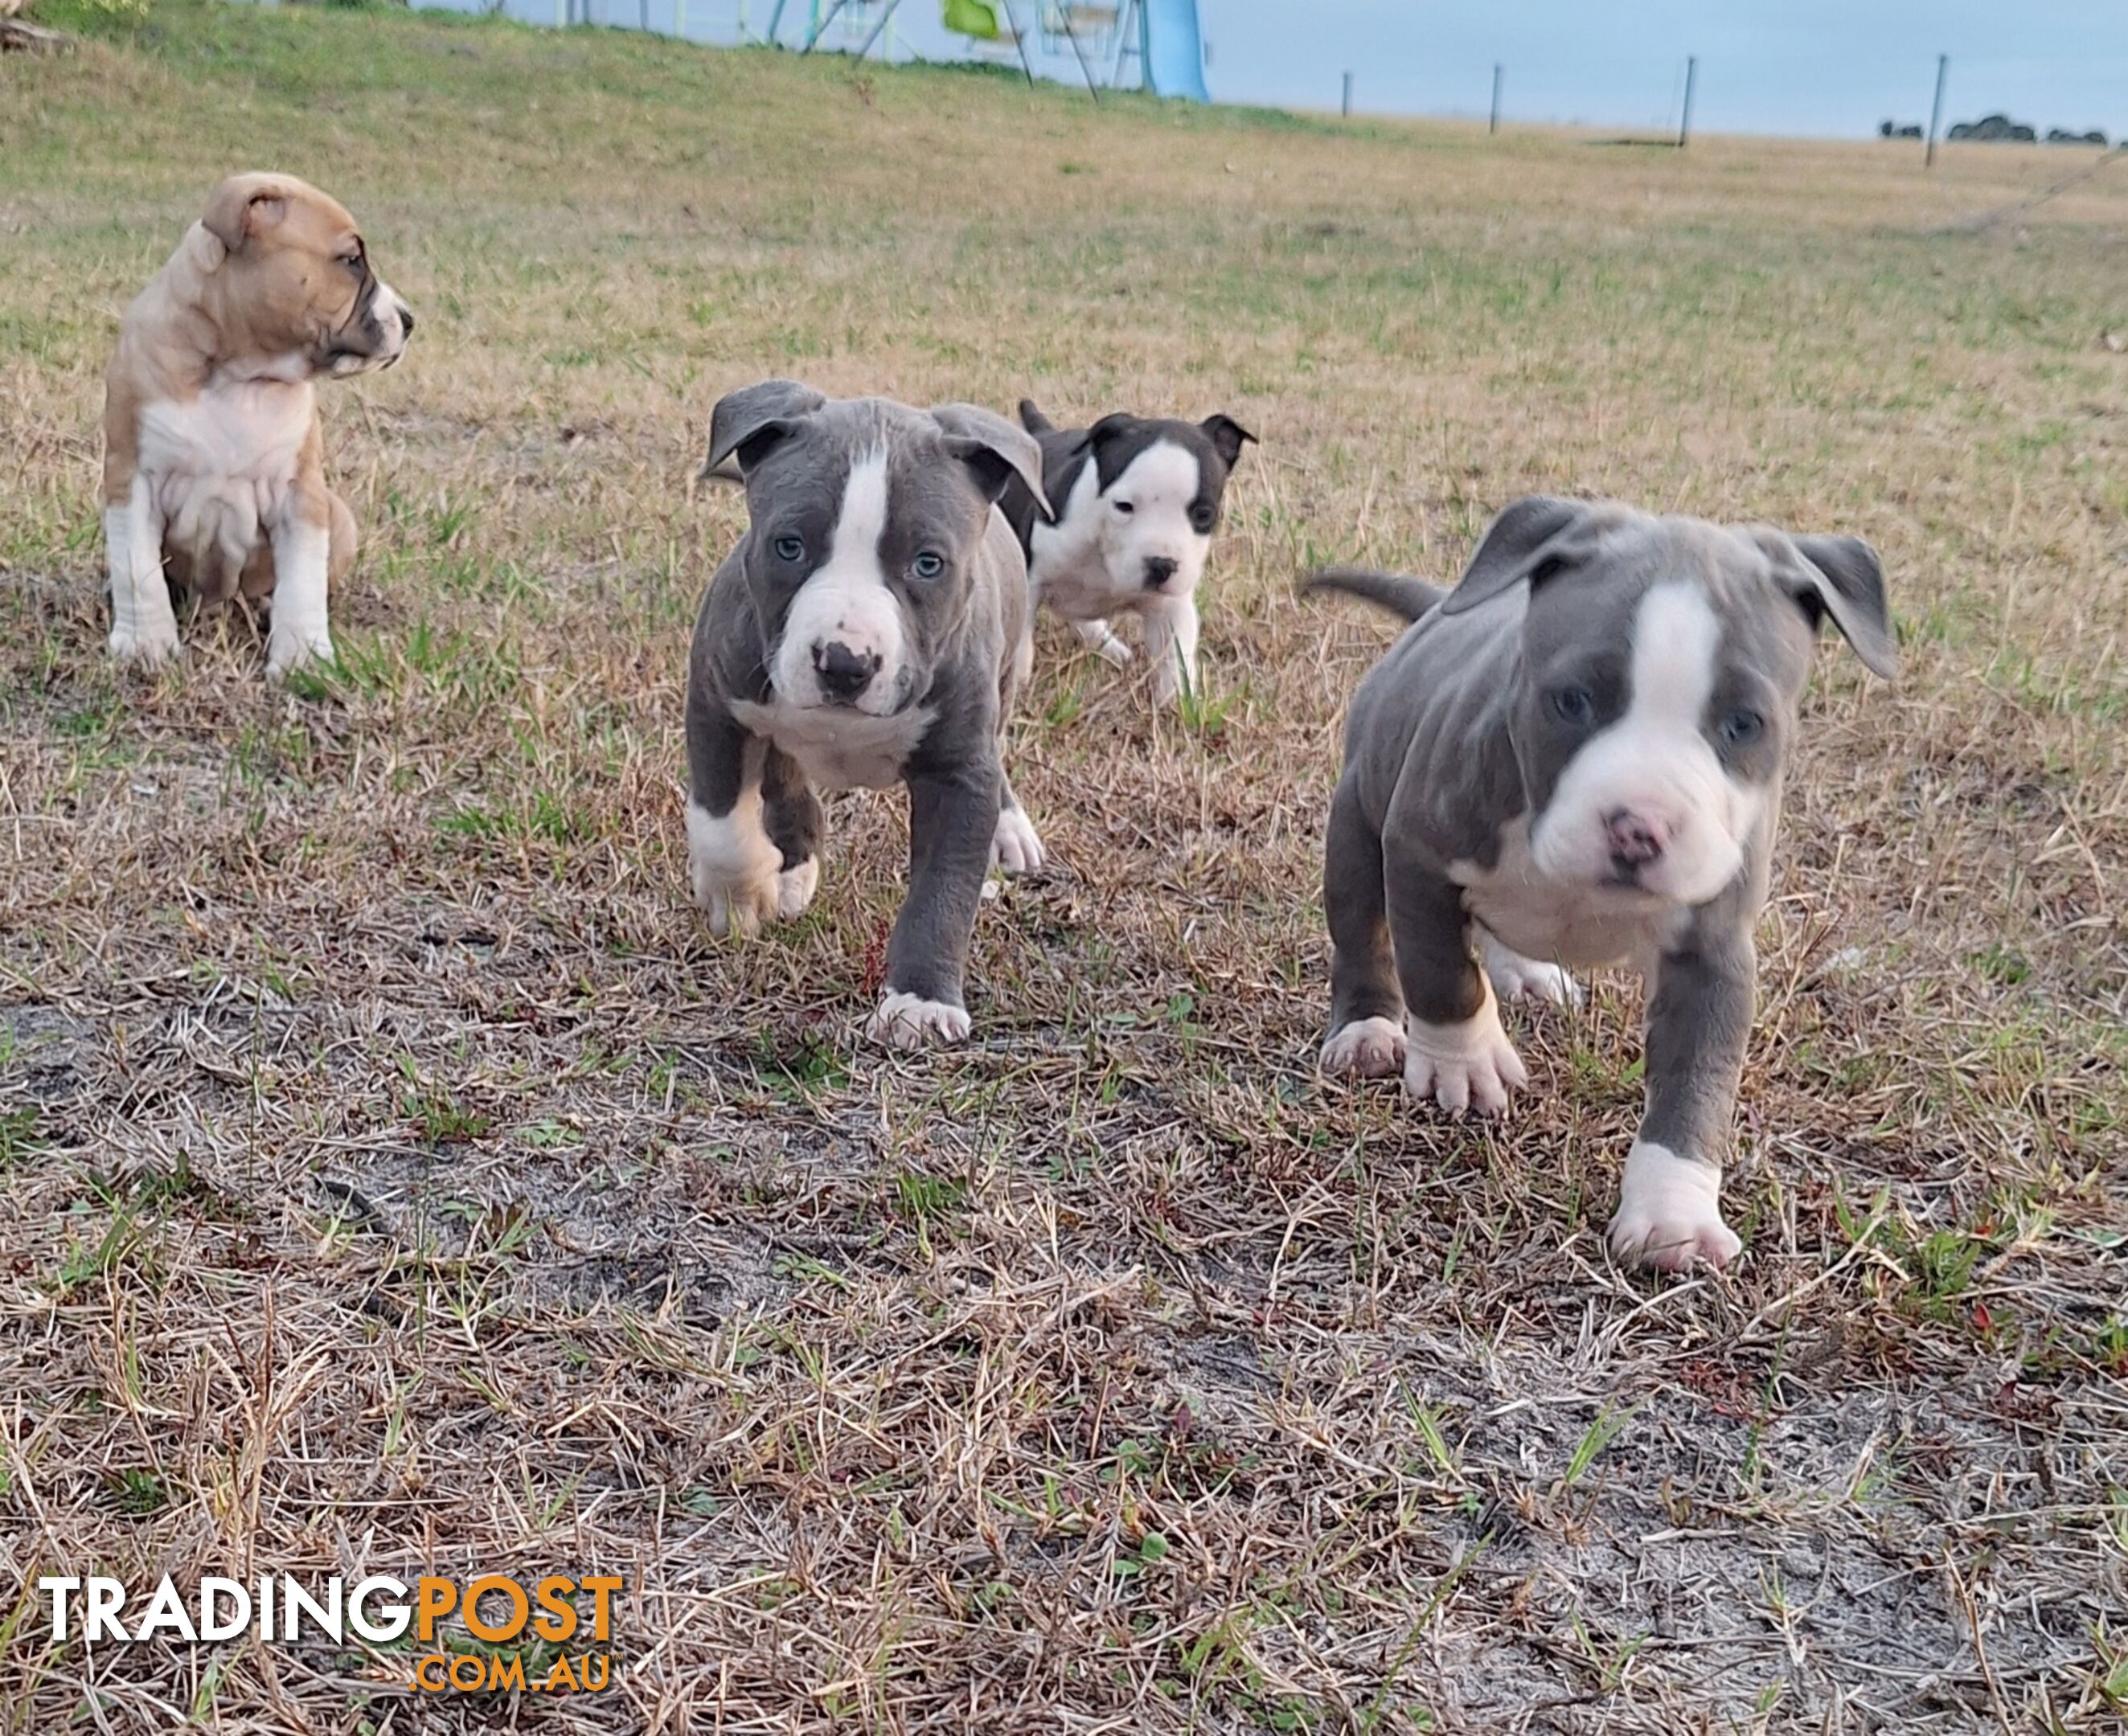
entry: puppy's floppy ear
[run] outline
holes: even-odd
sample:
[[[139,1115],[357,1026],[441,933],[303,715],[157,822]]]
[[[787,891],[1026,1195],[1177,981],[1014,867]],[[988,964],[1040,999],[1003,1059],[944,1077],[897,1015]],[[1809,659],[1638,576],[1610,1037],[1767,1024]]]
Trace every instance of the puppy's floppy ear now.
[[[287,178],[272,173],[252,173],[233,175],[221,182],[211,193],[202,221],[203,226],[231,253],[239,250],[248,239],[284,221],[293,188]]]
[[[1535,586],[1587,556],[1612,516],[1594,503],[1563,498],[1532,496],[1514,500],[1494,519],[1458,583],[1438,608],[1442,614],[1456,614],[1480,606],[1527,579]]]
[[[735,391],[721,398],[712,410],[706,462],[700,474],[701,480],[729,473],[724,467],[735,455],[740,476],[743,478],[797,423],[826,404],[823,394],[794,380],[773,379]]]
[[[1219,453],[1224,463],[1231,469],[1239,459],[1243,443],[1257,443],[1256,437],[1231,417],[1223,414],[1214,414],[1199,425],[1201,430]]]
[[[1897,672],[1897,647],[1880,560],[1869,543],[1855,538],[1836,536],[1790,536],[1778,531],[1759,531],[1756,538],[1772,559],[1776,578],[1794,597],[1814,627],[1828,615],[1869,670],[1888,679]]]
[[[1016,427],[995,412],[971,405],[957,403],[934,406],[929,413],[948,437],[948,448],[967,465],[986,499],[996,503],[1014,481],[1025,487],[1044,521],[1054,523],[1055,515],[1043,488],[1042,450],[1029,431]]]
[[[1055,425],[1041,410],[1031,398],[1022,398],[1018,406],[1018,413],[1021,424],[1029,434],[1038,435],[1055,431]]]

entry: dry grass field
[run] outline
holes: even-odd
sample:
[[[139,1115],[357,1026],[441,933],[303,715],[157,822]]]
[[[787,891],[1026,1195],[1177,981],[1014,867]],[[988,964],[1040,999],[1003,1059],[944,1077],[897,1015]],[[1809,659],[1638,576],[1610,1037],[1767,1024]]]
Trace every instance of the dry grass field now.
[[[1682,154],[1573,137],[1110,103],[965,71],[901,71],[447,18],[158,2],[146,23],[95,25],[78,55],[0,64],[0,1730],[800,1732],[2081,1731],[2116,1727],[2128,1699],[2128,167],[1990,224],[2092,153],[1965,146],[1924,177],[1914,149],[1698,140]],[[1296,601],[1294,573],[1333,556],[1450,575],[1494,509],[1536,489],[1868,535],[1884,553],[1905,643],[1896,687],[1826,645],[1791,788],[1728,1205],[1747,1252],[1730,1275],[1655,1283],[1611,1268],[1600,1236],[1638,1103],[1637,989],[1516,1020],[1535,1087],[1503,1126],[1460,1126],[1314,1074],[1328,955],[1315,878],[1343,698],[1388,633],[1357,607]],[[739,949],[715,944],[685,895],[679,720],[687,625],[739,503],[689,485],[715,397],[772,372],[841,391],[1233,414],[1256,431],[1214,559],[1202,702],[1180,719],[1046,622],[1014,773],[1054,862],[984,908],[965,1051],[891,1059],[857,1046],[901,882],[899,798],[837,798],[822,899],[797,925]],[[274,692],[244,619],[194,623],[183,666],[150,680],[107,664],[95,491],[101,373],[122,306],[231,168],[300,172],[341,195],[422,321],[403,368],[325,393],[330,460],[368,538],[335,620],[341,668]],[[54,1647],[36,1575],[95,1568],[125,1577],[570,1570],[629,1574],[618,1683],[602,1695],[446,1700],[405,1691],[410,1656],[321,1646]]]

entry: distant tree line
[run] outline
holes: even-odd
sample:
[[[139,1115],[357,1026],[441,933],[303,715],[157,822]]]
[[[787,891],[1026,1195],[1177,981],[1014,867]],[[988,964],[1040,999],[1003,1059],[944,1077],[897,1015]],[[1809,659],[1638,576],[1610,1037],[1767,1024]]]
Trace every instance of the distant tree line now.
[[[2037,143],[2040,136],[2033,126],[2015,121],[1999,112],[1974,121],[1954,122],[1945,136],[1951,141]],[[2046,131],[2045,143],[2107,146],[2110,141],[2105,130],[2095,128],[2082,131],[2056,127]],[[1921,140],[1925,130],[1920,123],[1900,123],[1888,118],[1880,123],[1879,135],[1886,139]]]

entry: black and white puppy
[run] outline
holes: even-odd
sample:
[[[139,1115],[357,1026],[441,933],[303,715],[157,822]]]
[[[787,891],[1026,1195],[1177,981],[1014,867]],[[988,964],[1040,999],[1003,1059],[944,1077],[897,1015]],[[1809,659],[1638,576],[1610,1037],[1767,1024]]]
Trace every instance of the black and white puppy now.
[[[1134,612],[1142,618],[1156,696],[1165,704],[1196,684],[1199,615],[1195,599],[1231,471],[1253,435],[1223,413],[1197,423],[1114,413],[1084,429],[1059,429],[1028,400],[1019,405],[1020,420],[1041,447],[1043,481],[1056,517],[1047,520],[1027,491],[1009,486],[1002,505],[1020,539],[1036,599],[1071,623],[1090,648],[1120,666],[1133,656],[1109,624],[1117,615]]]
[[[872,1039],[903,1048],[968,1035],[962,979],[985,877],[994,858],[1014,872],[1040,866],[1042,848],[1003,771],[1001,732],[1031,661],[1029,598],[1021,548],[995,503],[1011,482],[1046,514],[1036,442],[1003,418],[967,405],[919,410],[881,398],[833,401],[801,384],[777,379],[731,393],[714,406],[705,476],[734,461],[746,487],[749,528],[710,582],[694,631],[685,714],[691,788],[686,820],[691,887],[715,934],[753,935],[764,920],[800,914],[816,890],[824,813],[815,790],[906,785],[910,794],[910,886],[889,942],[883,997],[867,1027]]]

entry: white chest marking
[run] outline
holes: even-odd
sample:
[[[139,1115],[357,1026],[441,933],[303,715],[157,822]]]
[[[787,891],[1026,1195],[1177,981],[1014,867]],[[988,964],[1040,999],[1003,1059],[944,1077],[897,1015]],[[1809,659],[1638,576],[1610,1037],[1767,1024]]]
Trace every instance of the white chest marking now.
[[[309,382],[249,378],[213,382],[192,401],[157,401],[144,406],[139,417],[137,468],[163,525],[164,543],[188,552],[200,566],[224,565],[233,573],[255,545],[278,524],[288,500],[303,448],[316,421],[315,391]]]
[[[1450,877],[1465,889],[1465,908],[1497,938],[1531,959],[1579,969],[1628,960],[1644,970],[1689,917],[1688,908],[1642,892],[1550,878],[1538,869],[1530,853],[1526,815],[1503,828],[1499,860],[1489,870],[1469,860],[1450,864]]]
[[[278,483],[283,486],[292,479],[300,450],[316,419],[315,390],[306,380],[291,382],[267,377],[212,382],[189,403],[166,399],[146,404],[140,411],[139,467],[154,476]]]
[[[874,716],[846,708],[797,707],[779,700],[765,705],[743,700],[732,704],[733,717],[748,730],[771,741],[798,763],[815,790],[881,789],[900,781],[908,759],[924,738],[936,715],[929,707],[914,707],[888,716]]]

